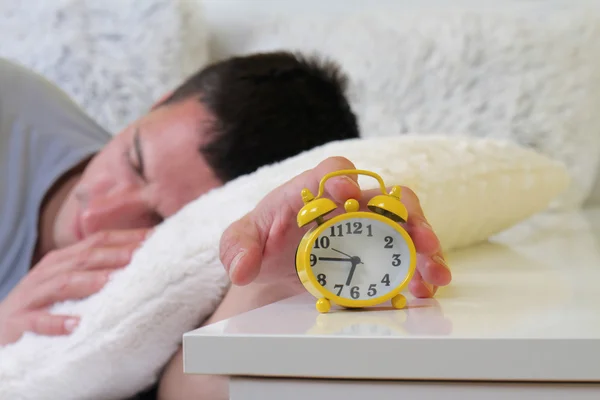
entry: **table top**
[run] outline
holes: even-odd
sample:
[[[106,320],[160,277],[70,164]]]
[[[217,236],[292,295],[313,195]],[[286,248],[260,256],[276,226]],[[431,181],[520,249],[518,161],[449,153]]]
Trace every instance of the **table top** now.
[[[334,308],[327,314],[319,314],[315,308],[315,299],[307,293],[184,334],[184,372],[189,373],[285,377],[381,379],[560,381],[600,381],[600,209],[589,209],[578,213],[540,214],[481,244],[446,254],[453,272],[453,284],[440,290],[434,299],[417,299],[407,294],[408,306],[406,310],[395,310],[386,305],[373,309],[357,311]]]

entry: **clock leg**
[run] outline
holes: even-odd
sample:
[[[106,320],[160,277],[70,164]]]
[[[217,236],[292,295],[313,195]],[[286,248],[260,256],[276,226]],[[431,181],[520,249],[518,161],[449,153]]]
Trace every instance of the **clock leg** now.
[[[326,313],[330,310],[331,306],[330,302],[328,299],[324,298],[321,298],[317,300],[316,305],[316,309],[321,313]]]
[[[401,309],[405,307],[407,302],[405,297],[401,294],[399,294],[397,295],[391,299],[392,306],[397,309]]]

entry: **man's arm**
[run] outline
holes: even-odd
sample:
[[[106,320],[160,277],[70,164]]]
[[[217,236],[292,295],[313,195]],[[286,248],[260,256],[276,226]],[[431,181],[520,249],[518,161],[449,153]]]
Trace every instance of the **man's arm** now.
[[[231,278],[233,284],[213,315],[201,325],[207,325],[304,292],[295,272],[294,257],[295,249],[303,233],[296,225],[296,214],[303,205],[299,195],[304,186],[316,193],[321,177],[332,171],[356,168],[348,159],[335,157],[327,159],[314,168],[299,175],[267,195],[255,209],[229,227],[221,237],[221,259]],[[449,285],[451,274],[442,257],[439,240],[427,222],[416,195],[404,187],[403,200],[409,212],[408,230],[418,251],[417,270],[409,288],[416,297],[432,297],[439,286]],[[228,400],[228,381],[226,377],[212,376],[183,375],[183,354],[181,346],[165,369],[159,385],[159,400],[182,400],[186,399],[209,400]],[[329,180],[326,188],[328,195],[341,204],[348,198],[370,197],[374,194],[366,192],[362,195],[355,178],[349,179],[341,177]]]

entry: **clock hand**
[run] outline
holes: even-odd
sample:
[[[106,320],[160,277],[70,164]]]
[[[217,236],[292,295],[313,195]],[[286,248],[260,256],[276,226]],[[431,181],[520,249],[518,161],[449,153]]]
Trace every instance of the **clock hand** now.
[[[346,284],[348,287],[351,283],[354,272],[358,263],[356,259],[352,259],[352,264],[346,283]]]
[[[352,266],[349,275],[347,279],[346,284],[348,286],[351,284],[352,278],[357,265],[360,264],[365,264],[361,261],[360,257],[352,257],[351,262],[352,260]]]
[[[350,258],[351,258],[353,257],[349,255],[336,249],[331,248],[333,249],[332,250],[344,255]]]
[[[343,262],[354,261],[350,258],[344,258],[326,257],[319,257],[319,260],[328,261],[345,261]]]

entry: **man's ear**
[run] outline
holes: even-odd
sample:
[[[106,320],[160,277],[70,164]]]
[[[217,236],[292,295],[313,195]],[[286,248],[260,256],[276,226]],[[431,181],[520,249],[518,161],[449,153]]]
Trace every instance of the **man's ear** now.
[[[153,110],[157,108],[158,107],[173,94],[173,91],[170,91],[165,94],[157,101],[152,105],[151,110]]]

